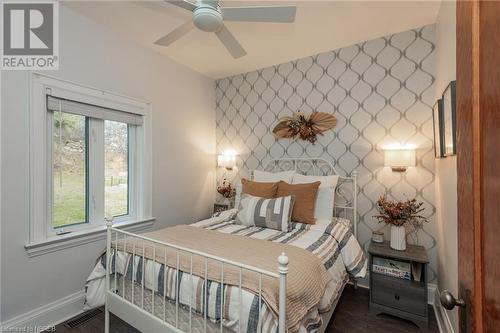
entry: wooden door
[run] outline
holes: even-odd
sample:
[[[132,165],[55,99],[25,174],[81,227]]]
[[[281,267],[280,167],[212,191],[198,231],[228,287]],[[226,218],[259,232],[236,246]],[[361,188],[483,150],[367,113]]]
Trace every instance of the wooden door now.
[[[465,299],[466,307],[460,310],[460,332],[500,332],[500,1],[474,1],[465,0],[457,2],[457,152],[458,196],[458,221],[459,297]]]

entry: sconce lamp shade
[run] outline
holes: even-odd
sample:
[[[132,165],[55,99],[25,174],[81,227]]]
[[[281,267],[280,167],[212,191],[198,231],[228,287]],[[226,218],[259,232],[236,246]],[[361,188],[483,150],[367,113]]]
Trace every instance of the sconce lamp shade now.
[[[402,172],[406,171],[407,167],[412,167],[416,165],[416,151],[413,149],[398,149],[394,150],[385,150],[385,166],[391,167],[393,171]]]
[[[228,170],[232,170],[236,165],[236,159],[237,153],[233,151],[228,151],[224,153],[217,156],[217,166],[226,168]]]

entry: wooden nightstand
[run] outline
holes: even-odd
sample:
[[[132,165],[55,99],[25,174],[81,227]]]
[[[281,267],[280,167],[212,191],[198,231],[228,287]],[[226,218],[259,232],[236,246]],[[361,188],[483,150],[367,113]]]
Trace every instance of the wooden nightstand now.
[[[418,325],[423,331],[428,331],[428,305],[427,282],[427,265],[429,262],[425,248],[421,246],[411,245],[407,245],[406,251],[398,251],[390,248],[389,242],[379,243],[371,242],[368,250],[369,256],[370,284],[370,312],[377,314],[381,313],[385,313],[397,316],[411,321]],[[421,268],[420,281],[414,278],[414,272],[412,268],[411,280],[407,280],[378,273],[373,271],[373,257],[400,261],[408,263],[413,266]]]

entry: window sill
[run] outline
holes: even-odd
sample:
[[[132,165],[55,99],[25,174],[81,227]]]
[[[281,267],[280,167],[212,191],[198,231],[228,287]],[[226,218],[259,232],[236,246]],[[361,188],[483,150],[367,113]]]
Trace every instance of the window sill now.
[[[42,241],[28,243],[24,246],[29,257],[34,257],[61,250],[105,239],[106,237],[106,226],[103,225],[98,227],[90,229],[72,232],[71,233],[57,236],[52,236]],[[144,231],[144,229],[148,228],[154,224],[155,218],[153,217],[132,221],[120,222],[114,224],[113,227],[120,228],[132,232]]]

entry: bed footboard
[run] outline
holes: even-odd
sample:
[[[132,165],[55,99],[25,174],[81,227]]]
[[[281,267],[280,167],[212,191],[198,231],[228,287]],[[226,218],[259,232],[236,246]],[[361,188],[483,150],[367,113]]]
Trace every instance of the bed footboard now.
[[[257,332],[262,332],[262,280],[263,276],[279,279],[279,292],[278,333],[286,333],[286,283],[288,271],[288,258],[284,252],[277,259],[277,272],[272,272],[248,265],[175,245],[163,242],[115,228],[108,221],[107,226],[106,266],[105,284],[106,288],[105,315],[105,333],[109,333],[110,313],[113,313],[142,332],[192,332],[194,322],[199,331],[208,332],[218,331],[222,332],[235,331],[239,333],[245,333],[247,328],[242,325],[243,312],[242,305],[242,271],[253,272],[259,280],[258,304],[258,321]],[[197,301],[202,303],[202,311],[195,312],[195,301],[193,294],[193,256],[204,259],[205,265],[205,276],[198,276],[197,279],[204,279],[203,283],[204,287],[208,286],[208,261],[215,261],[220,263],[220,285],[221,295],[224,295],[224,267],[230,266],[239,270],[239,286],[233,286],[239,288],[239,299],[236,303],[238,309],[231,308],[231,312],[238,311],[239,315],[237,326],[229,329],[224,326],[224,308],[225,297],[218,297],[215,306],[220,317],[216,321],[208,319],[207,290],[203,289],[202,299]],[[127,249],[127,241],[133,244],[131,282],[127,283],[125,277],[120,278],[117,269],[118,255],[113,256],[114,250],[112,244],[121,242]],[[190,256],[191,266],[190,272],[182,271],[182,274],[187,275],[191,282],[188,301],[180,299],[180,283],[177,279],[180,273],[179,258],[180,253]],[[166,290],[167,282],[166,272],[167,254],[176,256],[177,267],[172,267],[176,271],[175,294],[175,299],[168,299]],[[153,264],[145,266],[146,259],[144,247],[146,242],[153,245]],[[142,266],[137,268],[141,270],[142,281],[136,281],[135,261],[138,255]],[[146,290],[144,276],[148,274],[153,277],[153,286],[151,291]],[[158,265],[163,266],[163,275],[155,279]],[[163,293],[155,291],[155,283],[158,283],[158,291],[163,281]],[[156,263],[156,257],[165,257],[163,264]],[[136,252],[136,245],[142,241],[142,250],[140,245]],[[143,288],[138,293],[134,288]]]

